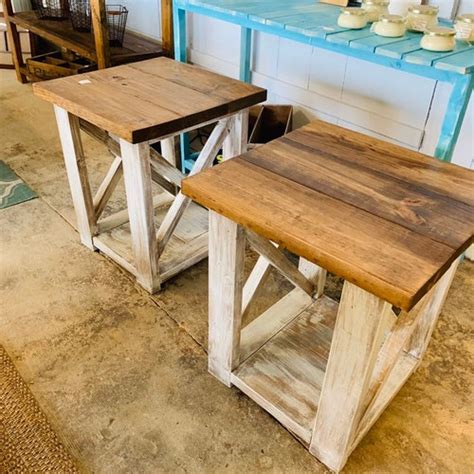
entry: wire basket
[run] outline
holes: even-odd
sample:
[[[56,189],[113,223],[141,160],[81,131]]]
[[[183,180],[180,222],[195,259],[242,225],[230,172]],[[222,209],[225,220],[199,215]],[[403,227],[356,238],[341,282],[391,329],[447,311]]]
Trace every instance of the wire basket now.
[[[107,20],[109,32],[109,40],[110,46],[122,46],[124,38],[128,14],[128,9],[121,5],[111,5],[106,5],[107,11]]]
[[[63,20],[68,18],[68,0],[32,0],[32,5],[36,12],[37,17],[41,19],[54,20]]]
[[[91,15],[90,0],[69,0],[69,13],[72,25],[75,30],[80,31],[86,32],[90,32],[92,23],[91,20]]]

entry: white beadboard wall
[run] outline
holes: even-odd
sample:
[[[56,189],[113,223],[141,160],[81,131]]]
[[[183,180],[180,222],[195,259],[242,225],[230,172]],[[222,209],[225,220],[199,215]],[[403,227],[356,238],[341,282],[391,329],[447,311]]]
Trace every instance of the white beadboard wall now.
[[[419,77],[273,36],[255,32],[252,68],[252,80],[254,84],[267,88],[269,92],[269,103],[289,103],[295,106],[294,127],[299,126],[316,117],[433,155],[451,89],[450,85]],[[195,14],[188,14],[189,57],[192,62],[208,69],[233,77],[238,78],[240,40],[240,30],[238,26]],[[130,9],[129,25],[132,29],[154,37],[159,36],[159,0],[125,0]],[[455,163],[474,169],[474,103],[471,99],[453,159]],[[460,12],[474,11],[474,0],[462,0]]]

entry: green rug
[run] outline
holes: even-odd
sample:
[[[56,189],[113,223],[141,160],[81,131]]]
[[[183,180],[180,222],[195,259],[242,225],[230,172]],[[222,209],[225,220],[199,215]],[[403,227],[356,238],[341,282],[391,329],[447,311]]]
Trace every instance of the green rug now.
[[[0,161],[0,209],[6,208],[32,199],[37,197],[37,194],[30,189],[3,161]]]

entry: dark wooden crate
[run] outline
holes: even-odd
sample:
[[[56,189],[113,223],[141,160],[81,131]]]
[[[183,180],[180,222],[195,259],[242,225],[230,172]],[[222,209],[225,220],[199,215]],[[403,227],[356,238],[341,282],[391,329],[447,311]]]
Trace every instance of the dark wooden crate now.
[[[56,52],[48,53],[33,57],[27,60],[27,65],[28,73],[32,80],[45,80],[68,76],[93,70],[96,66],[86,59],[77,56],[71,53],[67,53],[59,51],[54,51]]]
[[[249,143],[250,147],[266,143],[282,136],[290,131],[292,127],[293,106],[289,105],[283,105],[269,104],[253,107],[251,108],[249,116],[249,128],[250,132]]]

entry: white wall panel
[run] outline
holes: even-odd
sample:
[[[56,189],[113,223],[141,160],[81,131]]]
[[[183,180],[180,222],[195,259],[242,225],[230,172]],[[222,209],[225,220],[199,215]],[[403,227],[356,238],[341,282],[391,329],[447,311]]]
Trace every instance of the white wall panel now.
[[[157,39],[161,38],[161,25],[160,4],[160,0],[122,0],[118,1],[109,1],[110,4],[120,4],[126,6],[129,11],[127,22],[127,28],[147,36]]]
[[[335,99],[340,100],[342,96],[346,67],[348,60],[346,56],[330,51],[317,48],[313,48],[312,54],[310,60],[311,65],[310,70],[309,84],[308,89],[324,96]]]
[[[422,130],[363,109],[353,106],[349,104],[322,96],[312,91],[306,90],[290,84],[282,82],[277,79],[255,73],[253,75],[253,82],[257,85],[264,87],[282,97],[286,97],[291,103],[296,104],[312,111],[314,115],[323,114],[358,125],[377,134],[389,137],[412,147],[419,147],[423,134]]]
[[[198,15],[188,15],[190,27],[189,30],[191,41],[191,49],[237,65],[239,64],[240,44],[240,27],[236,25]]]
[[[280,38],[260,32],[253,32],[253,42],[254,40],[252,70],[268,76],[276,77],[278,70],[278,61]]]
[[[189,55],[190,62],[191,62],[211,71],[230,77],[238,79],[239,77],[239,66],[225,60],[208,55],[200,52],[196,50],[190,50]]]
[[[392,143],[403,146],[410,149],[416,150],[418,148],[405,143],[401,142],[389,136],[374,132],[374,131],[344,120],[338,120],[336,124],[345,128],[359,132],[367,135],[373,137]]]
[[[347,103],[368,111],[372,111],[378,115],[421,129],[424,127],[433,92],[435,81],[410,74],[363,61],[354,58],[350,58],[347,65],[343,94],[343,101]]]
[[[282,81],[304,89],[308,88],[310,68],[310,60],[312,52],[312,48],[309,46],[285,39],[280,38],[279,48],[277,74],[277,79]]]

